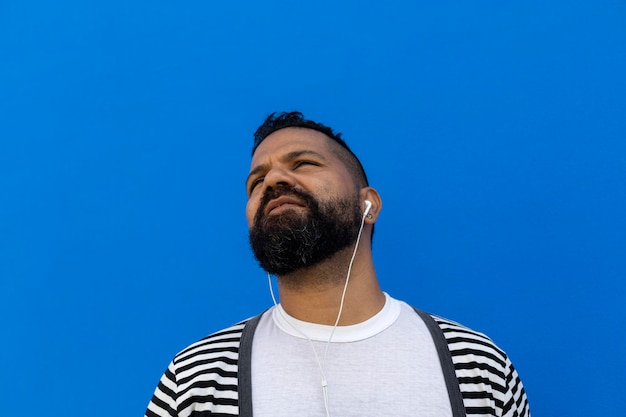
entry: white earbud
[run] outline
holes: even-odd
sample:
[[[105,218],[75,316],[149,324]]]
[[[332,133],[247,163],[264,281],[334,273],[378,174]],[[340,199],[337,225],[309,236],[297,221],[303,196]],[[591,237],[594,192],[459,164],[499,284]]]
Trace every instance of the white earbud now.
[[[367,216],[372,206],[372,202],[368,200],[365,200],[364,202],[366,206],[366,207],[364,211],[363,216]]]

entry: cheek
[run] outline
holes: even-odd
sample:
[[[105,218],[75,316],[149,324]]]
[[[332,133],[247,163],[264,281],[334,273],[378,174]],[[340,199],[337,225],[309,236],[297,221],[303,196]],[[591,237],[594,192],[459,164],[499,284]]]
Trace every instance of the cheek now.
[[[248,200],[247,204],[246,205],[246,216],[249,228],[252,227],[254,219],[258,206],[258,202],[256,202],[252,200]]]

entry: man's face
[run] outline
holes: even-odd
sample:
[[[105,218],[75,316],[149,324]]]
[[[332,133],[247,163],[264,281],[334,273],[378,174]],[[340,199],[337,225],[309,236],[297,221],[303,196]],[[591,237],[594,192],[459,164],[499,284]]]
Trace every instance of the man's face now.
[[[352,177],[342,162],[329,150],[328,143],[330,139],[320,132],[303,128],[285,128],[271,134],[259,145],[253,157],[249,176],[246,182],[248,197],[246,213],[250,230],[250,242],[256,258],[264,269],[271,273],[284,275],[306,266],[310,266],[328,258],[355,241],[359,229],[362,209],[358,190]]]

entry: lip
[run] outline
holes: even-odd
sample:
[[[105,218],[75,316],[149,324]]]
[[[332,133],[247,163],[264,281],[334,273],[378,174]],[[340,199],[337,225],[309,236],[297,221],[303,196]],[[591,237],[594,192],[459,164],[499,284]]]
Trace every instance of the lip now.
[[[275,199],[269,201],[269,202],[266,206],[264,211],[265,215],[270,214],[274,210],[284,205],[294,205],[304,207],[304,205],[302,201],[294,197],[286,196],[282,196]]]

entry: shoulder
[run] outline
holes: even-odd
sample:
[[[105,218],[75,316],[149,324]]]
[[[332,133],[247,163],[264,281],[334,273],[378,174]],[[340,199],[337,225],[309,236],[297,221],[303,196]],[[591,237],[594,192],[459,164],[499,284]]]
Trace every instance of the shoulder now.
[[[510,363],[506,353],[495,344],[492,339],[485,334],[477,331],[451,320],[435,315],[429,314],[441,330],[444,337],[458,376],[463,375],[468,376],[477,376],[476,373],[480,373],[483,377],[489,375],[489,379],[494,379],[503,384],[506,379],[507,369]]]
[[[443,317],[416,308],[405,302],[399,301],[403,306],[403,313],[411,315],[414,313],[422,319],[431,330],[443,335],[449,349],[453,356],[460,354],[466,354],[473,351],[481,355],[485,354],[503,363],[506,358],[506,354],[485,334]]]
[[[468,415],[481,414],[485,409],[499,416],[529,416],[528,402],[524,388],[517,372],[506,353],[495,344],[488,336],[455,322],[435,315],[430,315],[441,330],[447,343]]]
[[[467,354],[472,352],[477,354],[484,355],[491,357],[495,360],[502,362],[502,366],[507,357],[506,353],[497,346],[492,339],[485,334],[465,326],[454,321],[431,314],[431,316],[438,325],[443,333],[450,349],[454,357],[454,352]]]
[[[503,377],[508,360],[505,352],[501,349],[485,334],[443,317],[422,311],[404,303],[405,307],[404,311],[412,310],[425,321],[431,330],[435,343],[447,345],[447,349],[451,356],[457,372],[464,368],[471,366],[477,369],[489,370],[499,377]]]
[[[162,416],[166,415],[189,416],[199,412],[203,415],[214,415],[233,416],[238,415],[238,368],[239,352],[242,335],[248,319],[234,325],[214,333],[190,345],[175,355],[162,377],[157,387],[146,412],[146,416]]]
[[[242,334],[246,325],[250,320],[249,318],[238,323],[213,333],[193,343],[182,350],[175,355],[172,363],[176,368],[187,367],[199,361],[203,363],[220,360],[228,364],[235,364],[237,360],[238,352]]]

